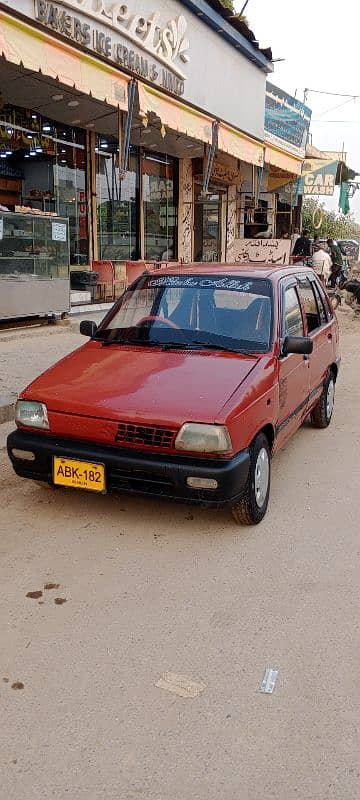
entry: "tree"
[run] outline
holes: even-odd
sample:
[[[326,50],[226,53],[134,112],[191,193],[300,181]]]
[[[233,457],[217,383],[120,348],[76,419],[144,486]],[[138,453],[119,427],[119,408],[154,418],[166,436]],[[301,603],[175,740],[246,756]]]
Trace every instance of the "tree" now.
[[[316,234],[323,238],[346,239],[354,239],[360,242],[360,224],[355,221],[353,214],[346,215],[346,216],[335,211],[330,211],[326,209],[324,203],[317,199],[313,198],[309,198],[305,200],[303,208],[303,228],[308,230],[312,239]],[[314,228],[314,220],[316,225],[321,218],[321,223],[319,228]]]
[[[248,21],[246,17],[242,15],[236,13],[233,0],[220,0],[221,4],[227,9],[231,11],[236,18],[243,23],[248,27],[249,27]]]

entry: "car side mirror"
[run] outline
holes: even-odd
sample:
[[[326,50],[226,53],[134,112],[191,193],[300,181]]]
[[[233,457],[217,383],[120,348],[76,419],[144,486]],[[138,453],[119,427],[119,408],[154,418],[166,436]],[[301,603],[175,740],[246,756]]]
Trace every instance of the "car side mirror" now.
[[[313,350],[313,340],[309,337],[303,337],[287,336],[283,342],[282,351],[282,355],[285,356],[292,354],[310,355]]]
[[[93,337],[95,334],[97,330],[97,326],[95,322],[90,320],[83,320],[80,324],[80,334],[81,334],[88,337]]]

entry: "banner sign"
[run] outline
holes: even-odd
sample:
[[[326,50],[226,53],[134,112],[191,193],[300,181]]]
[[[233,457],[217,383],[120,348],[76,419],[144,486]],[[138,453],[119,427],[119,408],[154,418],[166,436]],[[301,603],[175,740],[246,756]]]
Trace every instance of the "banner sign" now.
[[[281,147],[292,153],[301,157],[305,156],[305,150],[311,118],[311,109],[306,106],[298,100],[267,81],[266,86],[265,109],[265,140]]]
[[[302,176],[299,182],[299,186],[298,190],[299,194],[307,195],[319,195],[332,196],[334,193],[336,176],[338,165],[338,161],[325,161],[318,159],[304,160]]]
[[[312,196],[333,196],[335,187],[338,165],[339,161],[325,161],[321,159],[306,159],[304,162],[302,176],[298,179],[283,186],[278,192],[279,200],[284,203],[287,203],[293,206],[297,206],[299,194],[305,197]]]
[[[289,264],[290,259],[291,243],[291,239],[235,239],[233,247],[233,261],[237,263],[253,263],[254,265],[262,263],[277,264]]]

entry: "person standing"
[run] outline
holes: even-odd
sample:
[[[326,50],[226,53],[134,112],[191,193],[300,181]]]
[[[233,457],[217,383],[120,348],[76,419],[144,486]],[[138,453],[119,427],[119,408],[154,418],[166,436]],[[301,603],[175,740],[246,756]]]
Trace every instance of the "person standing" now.
[[[296,240],[292,255],[295,256],[300,256],[304,258],[309,258],[311,255],[311,244],[309,239],[308,230],[303,230],[301,236]]]
[[[295,228],[294,232],[291,236],[291,253],[293,253],[294,247],[296,242],[300,237],[300,233],[298,228]]]
[[[343,258],[340,248],[330,237],[327,241],[328,246],[330,250],[330,254],[332,262],[332,267],[330,279],[330,284],[331,288],[335,288],[337,279],[340,276],[344,277],[343,274],[343,269],[344,265]]]
[[[328,252],[324,249],[322,244],[320,243],[314,246],[312,258],[312,265],[315,273],[324,281],[326,285],[331,275],[332,269],[332,261],[331,257]]]

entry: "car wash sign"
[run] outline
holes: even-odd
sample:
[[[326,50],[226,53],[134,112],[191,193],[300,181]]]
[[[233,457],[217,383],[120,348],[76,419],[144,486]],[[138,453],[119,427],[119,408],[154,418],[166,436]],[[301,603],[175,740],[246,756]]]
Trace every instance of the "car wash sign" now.
[[[336,177],[338,165],[338,161],[325,161],[321,159],[305,159],[303,166],[302,177],[300,178],[297,190],[297,194],[301,194],[305,196],[315,195],[316,196],[332,196],[334,193]]]

